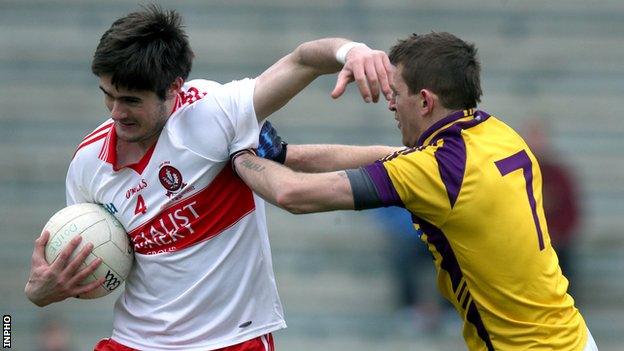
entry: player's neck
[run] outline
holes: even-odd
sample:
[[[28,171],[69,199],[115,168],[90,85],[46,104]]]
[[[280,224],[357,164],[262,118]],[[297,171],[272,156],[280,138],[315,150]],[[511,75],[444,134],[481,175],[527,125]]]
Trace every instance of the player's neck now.
[[[454,109],[440,108],[435,111],[432,120],[434,120],[434,123],[445,118],[458,111],[460,110]]]
[[[159,138],[160,132],[144,140],[134,142],[130,142],[119,139],[117,139],[116,148],[116,167],[119,169],[134,164],[138,163]]]
[[[458,110],[454,110],[443,108],[438,108],[434,109],[426,120],[428,122],[424,127],[423,132],[428,130],[439,121],[447,117],[453,113],[457,111]]]
[[[117,138],[116,145],[116,168],[120,169],[127,166],[138,163],[153,146],[157,142],[166,122],[166,118],[160,127],[157,128],[155,133],[146,137],[143,139],[135,141],[127,141]],[[172,111],[176,100],[173,98],[169,98],[165,103],[165,111]],[[172,115],[170,113],[167,119]]]

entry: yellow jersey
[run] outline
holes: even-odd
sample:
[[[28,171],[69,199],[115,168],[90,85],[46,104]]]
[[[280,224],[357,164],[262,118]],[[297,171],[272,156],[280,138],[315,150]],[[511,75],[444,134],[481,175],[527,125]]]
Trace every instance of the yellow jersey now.
[[[537,161],[525,142],[514,130],[498,119],[482,111],[464,110],[452,114],[436,123],[421,136],[416,147],[402,150],[360,170],[374,187],[378,201],[375,206],[402,206],[411,213],[415,227],[423,232],[421,237],[433,255],[439,290],[454,306],[464,320],[463,335],[470,350],[582,350],[587,340],[586,325],[571,296],[567,293],[568,283],[559,266],[557,256],[551,245],[542,204],[542,178]],[[358,195],[354,192],[357,207]]]

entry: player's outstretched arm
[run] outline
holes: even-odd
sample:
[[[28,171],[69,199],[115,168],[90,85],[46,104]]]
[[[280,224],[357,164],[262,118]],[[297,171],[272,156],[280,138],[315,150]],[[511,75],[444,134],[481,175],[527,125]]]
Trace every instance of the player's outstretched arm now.
[[[328,172],[361,167],[372,163],[380,159],[404,148],[379,145],[362,146],[352,145],[323,144],[295,145],[290,144],[288,148],[285,165],[297,171],[314,173],[319,172]]]
[[[365,45],[344,45],[352,42],[346,39],[336,38],[325,38],[301,44],[291,53],[282,58],[259,76],[256,80],[254,94],[254,107],[258,120],[261,121],[282,107],[291,99],[320,75],[335,73],[340,71],[335,89],[332,93],[332,98],[337,98],[343,94],[348,83],[355,81],[363,98],[367,102],[378,102],[380,94],[390,100],[391,94],[390,82],[393,68],[385,52],[371,49]],[[339,62],[336,55],[341,47],[348,49],[339,56],[344,56],[346,63]]]
[[[298,214],[336,210],[354,209],[354,201],[350,183],[345,171],[312,174],[295,172],[290,169],[275,162],[258,157],[244,149],[232,157],[232,162],[238,174],[246,184],[267,201],[292,213]]]
[[[258,156],[283,164],[296,171],[316,173],[321,172],[328,172],[346,169],[357,168],[366,165],[404,148],[378,145],[364,146],[327,144],[305,145],[290,145],[283,141],[273,126],[269,121],[265,121],[260,132],[259,141],[257,152]]]
[[[84,268],[80,268],[93,248],[93,244],[89,243],[71,259],[71,255],[78,246],[82,238],[77,236],[66,246],[52,264],[47,263],[45,257],[45,247],[49,237],[49,231],[43,231],[39,238],[35,240],[35,245],[31,261],[31,269],[28,281],[25,288],[25,294],[33,303],[41,307],[81,294],[88,293],[104,283],[104,277],[85,285],[80,284],[83,280],[95,271],[101,262],[99,257]]]

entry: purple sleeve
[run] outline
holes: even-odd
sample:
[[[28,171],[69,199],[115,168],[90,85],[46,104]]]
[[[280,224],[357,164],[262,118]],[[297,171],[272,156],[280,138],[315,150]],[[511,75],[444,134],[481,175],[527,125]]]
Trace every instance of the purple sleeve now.
[[[399,206],[404,207],[404,204],[396,191],[391,181],[386,169],[381,161],[377,161],[370,165],[363,167],[363,169],[368,175],[372,181],[379,196],[384,206]]]

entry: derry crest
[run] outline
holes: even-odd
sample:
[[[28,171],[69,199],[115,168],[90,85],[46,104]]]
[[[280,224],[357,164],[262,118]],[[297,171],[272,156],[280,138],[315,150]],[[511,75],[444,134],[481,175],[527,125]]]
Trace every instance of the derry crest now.
[[[183,182],[182,174],[178,169],[170,165],[170,161],[166,161],[161,164],[158,176],[160,182],[163,187],[167,190],[166,195],[170,198],[185,187],[187,184]]]

